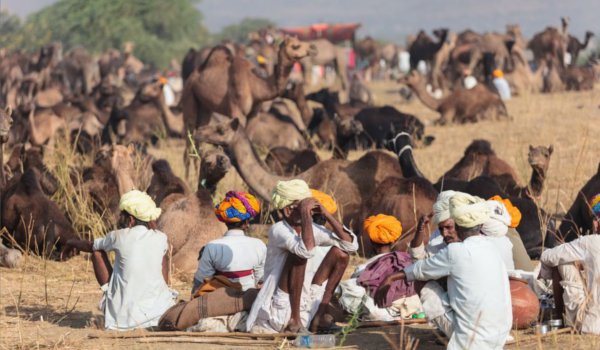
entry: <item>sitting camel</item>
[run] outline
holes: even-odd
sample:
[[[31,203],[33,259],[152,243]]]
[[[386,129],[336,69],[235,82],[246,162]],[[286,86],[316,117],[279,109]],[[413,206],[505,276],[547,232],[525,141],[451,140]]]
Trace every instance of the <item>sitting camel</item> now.
[[[150,184],[146,191],[156,204],[164,210],[176,200],[183,197],[189,193],[188,187],[185,182],[176,176],[173,172],[168,162],[163,158],[152,163],[153,176],[152,176]]]
[[[199,126],[208,125],[213,111],[240,120],[244,127],[247,123],[247,119],[256,113],[261,102],[273,99],[282,94],[287,84],[290,73],[295,63],[302,58],[314,53],[314,47],[293,37],[286,37],[279,47],[277,64],[274,69],[273,75],[265,78],[258,75],[254,66],[251,62],[237,55],[233,55],[227,48],[220,46],[215,47],[200,68],[195,70],[187,79],[181,98],[185,127],[185,134],[191,133]],[[186,178],[189,174],[189,153],[190,143],[188,139],[184,156],[184,161],[186,169]]]
[[[34,169],[28,169],[12,187],[8,188],[3,197],[1,217],[2,223],[17,244],[27,251],[57,259],[67,240],[78,237],[71,224],[57,204],[45,195],[42,190]]]
[[[398,81],[407,84],[414,92],[425,106],[440,113],[440,118],[434,123],[442,125],[446,124],[450,122],[462,124],[472,122],[477,122],[483,120],[495,120],[508,119],[508,113],[505,105],[498,95],[494,93],[482,84],[478,84],[474,87],[470,89],[459,87],[454,90],[447,96],[438,101],[430,95],[426,88],[426,81],[419,73],[413,71],[405,77]]]
[[[339,204],[339,210],[344,223],[348,225],[359,225],[357,218],[363,201],[370,197],[379,183],[389,176],[400,174],[400,168],[396,159],[388,154],[378,151],[371,151],[354,161],[331,159],[318,163],[295,177],[306,181],[311,187],[332,195]],[[239,120],[234,119],[229,121],[202,127],[196,131],[195,138],[197,142],[205,142],[225,147],[232,159],[233,165],[251,190],[267,203],[271,200],[271,192],[279,180],[284,180],[289,178],[274,175],[266,170],[257,156],[246,133]]]
[[[293,176],[305,171],[316,164],[321,160],[315,151],[307,149],[301,150],[294,150],[284,147],[276,147],[271,149],[270,149],[264,161],[268,169],[274,173],[281,176]]]
[[[553,146],[546,147],[542,146],[534,147],[530,145],[529,150],[528,159],[529,163],[532,168],[532,173],[529,185],[524,187],[519,185],[518,176],[512,167],[505,161],[497,157],[489,142],[485,140],[474,140],[466,149],[462,158],[437,181],[436,188],[441,191],[445,186],[446,181],[450,179],[469,181],[479,176],[488,176],[494,179],[502,190],[512,196],[525,197],[525,196],[537,198],[541,196],[549,163],[550,158],[553,152]]]

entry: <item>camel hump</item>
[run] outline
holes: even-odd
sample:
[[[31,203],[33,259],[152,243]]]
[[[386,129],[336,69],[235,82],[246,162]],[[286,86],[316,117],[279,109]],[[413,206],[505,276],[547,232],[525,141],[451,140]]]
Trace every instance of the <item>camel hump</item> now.
[[[36,172],[33,168],[28,168],[22,176],[20,181],[25,191],[29,195],[31,195],[42,192],[41,188]]]
[[[487,140],[477,139],[479,140],[474,140],[467,148],[465,151],[465,156],[471,154],[494,155],[495,155],[495,153],[491,146],[491,143]]]
[[[174,175],[172,170],[169,164],[166,160],[162,159],[155,161],[152,165],[152,169],[154,173],[161,181],[162,182],[168,182]]]
[[[225,61],[231,63],[233,60],[233,54],[230,49],[223,45],[218,45],[213,48],[208,55],[202,66],[200,67],[200,71],[201,71],[215,64],[220,64]]]

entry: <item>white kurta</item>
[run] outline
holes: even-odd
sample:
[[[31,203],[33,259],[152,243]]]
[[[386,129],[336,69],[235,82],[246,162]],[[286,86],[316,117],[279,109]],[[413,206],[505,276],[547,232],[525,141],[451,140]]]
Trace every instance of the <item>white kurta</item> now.
[[[211,241],[205,247],[200,260],[197,272],[194,277],[194,286],[202,284],[206,278],[212,277],[219,272],[235,272],[240,271],[253,270],[253,274],[239,278],[229,278],[233,282],[241,283],[243,291],[252,288],[256,288],[257,283],[262,280],[264,272],[264,266],[267,249],[265,244],[259,239],[246,236],[242,230],[236,229],[232,230],[228,230],[222,238]]]
[[[116,253],[112,276],[107,286],[102,286],[105,291],[105,303],[104,307],[105,325],[106,329],[124,330],[157,326],[159,319],[166,310],[175,304],[174,299],[178,294],[169,289],[162,274],[162,262],[168,248],[167,235],[157,230],[150,230],[140,225],[132,228],[123,229],[109,232],[106,236],[95,240],[93,246],[93,250],[113,251]]]
[[[455,314],[454,331],[447,349],[459,350],[468,349],[502,349],[512,327],[512,314],[509,282],[507,272],[503,262],[497,250],[489,240],[482,236],[473,236],[460,243],[453,243],[430,258],[418,261],[405,269],[408,280],[434,280],[448,275],[448,300]]]
[[[287,258],[290,253],[302,258],[310,260],[314,258],[315,249],[309,250],[306,247],[302,239],[289,224],[284,221],[280,221],[272,226],[269,231],[269,237],[267,247],[267,253],[264,272],[264,283],[253,305],[248,317],[247,324],[247,331],[251,331],[257,321],[262,326],[267,326],[271,314],[272,300],[278,285],[281,274]],[[315,246],[334,246],[346,252],[355,252],[358,248],[358,244],[355,234],[348,230],[347,231],[352,237],[352,242],[347,242],[342,240],[331,231],[321,226],[313,224],[313,230]],[[309,295],[316,292],[311,283],[316,270],[307,268],[302,290],[302,295]],[[260,314],[261,319],[257,320]],[[272,331],[279,332],[279,329]],[[282,322],[286,323],[289,319]]]
[[[546,250],[542,253],[540,260],[544,265],[553,267],[578,261],[582,261],[586,272],[587,288],[590,298],[583,313],[582,326],[582,332],[596,334],[600,335],[600,235],[595,234],[581,237],[571,242],[563,244],[552,249]]]

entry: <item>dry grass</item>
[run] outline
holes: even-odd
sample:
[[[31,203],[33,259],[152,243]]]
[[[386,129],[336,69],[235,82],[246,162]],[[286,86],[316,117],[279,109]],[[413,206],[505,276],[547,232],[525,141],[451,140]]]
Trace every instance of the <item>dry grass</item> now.
[[[600,93],[598,87],[592,92],[539,95],[516,98],[508,103],[508,109],[514,120],[510,122],[486,122],[472,125],[439,127],[430,125],[426,131],[437,138],[432,146],[414,151],[420,169],[429,179],[435,181],[461,157],[465,148],[473,139],[482,138],[490,140],[498,155],[514,166],[523,183],[527,183],[531,171],[527,163],[528,145],[553,144],[555,149],[550,165],[542,206],[550,213],[563,212],[569,207],[577,191],[597,169],[600,158]],[[143,344],[128,340],[104,339],[88,339],[87,334],[98,332],[89,321],[99,314],[97,303],[101,294],[94,278],[90,263],[83,255],[63,263],[43,260],[37,257],[26,256],[24,264],[18,269],[11,270],[0,268],[0,349],[13,349],[57,348],[64,349],[110,349],[116,346],[137,349],[171,348],[170,344]],[[72,219],[78,232],[105,232],[105,228],[99,224],[100,216],[91,213],[89,200],[68,179],[73,172],[80,173],[83,166],[91,164],[91,157],[83,158],[75,155],[70,148],[59,140],[54,149],[47,153],[48,165],[58,177],[62,187],[55,199]],[[349,335],[346,344],[366,348],[391,349],[396,347],[388,339],[403,339],[406,334],[419,341],[419,349],[442,349],[430,329],[422,326],[411,326],[406,329],[394,328],[359,330]],[[377,97],[378,104],[391,104],[406,112],[413,113],[429,123],[438,116],[416,101],[404,105],[397,92],[399,86],[393,83],[374,83],[372,87]],[[523,343],[513,347],[523,349],[596,349],[600,347],[600,338],[569,335],[563,335],[543,342]],[[150,149],[151,155],[168,160],[176,174],[183,177],[184,173],[182,158],[184,144],[183,140],[161,140],[158,147]],[[246,189],[245,185],[234,169],[219,185],[218,194],[222,195],[229,189]],[[173,287],[186,296],[189,290],[189,277],[176,275],[173,279]],[[362,262],[361,258],[352,258],[352,267]],[[351,158],[358,158],[364,152],[351,152]],[[197,179],[190,180],[190,188],[196,188]],[[192,348],[193,345],[177,344],[178,348]],[[323,158],[329,157],[328,152],[320,152]],[[257,234],[265,233],[261,228]],[[203,349],[212,347],[202,345]]]

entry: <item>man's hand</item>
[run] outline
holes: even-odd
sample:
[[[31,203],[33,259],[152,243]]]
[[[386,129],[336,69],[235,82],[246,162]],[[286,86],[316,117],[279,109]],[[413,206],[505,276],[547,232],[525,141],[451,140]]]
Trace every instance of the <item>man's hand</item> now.
[[[310,197],[303,200],[299,203],[300,207],[301,213],[305,213],[310,215],[308,216],[312,216],[314,213],[323,211],[322,210],[320,203],[314,198]]]
[[[374,299],[375,302],[378,307],[383,308],[386,303],[386,299],[388,292],[391,287],[391,284],[395,281],[402,279],[406,279],[406,275],[403,270],[388,276],[380,286],[375,294]]]

